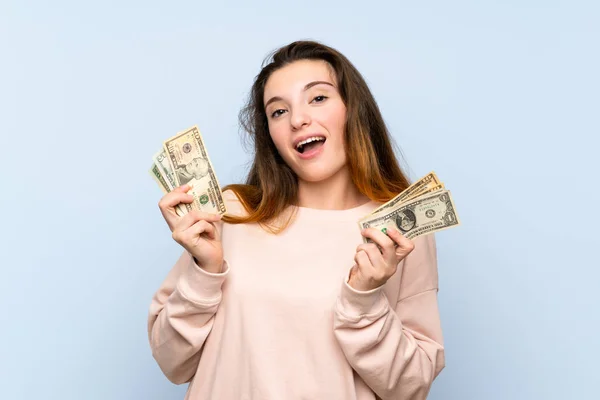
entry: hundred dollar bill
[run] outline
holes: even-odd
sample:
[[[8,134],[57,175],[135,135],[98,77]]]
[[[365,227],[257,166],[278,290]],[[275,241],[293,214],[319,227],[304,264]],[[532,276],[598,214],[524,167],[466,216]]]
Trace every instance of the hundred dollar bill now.
[[[220,186],[199,130],[196,125],[184,131],[181,132],[165,141],[163,146],[172,168],[177,187],[188,183],[192,188],[187,192],[194,197],[194,203],[185,205],[189,213],[193,208],[204,212],[223,215],[227,212]]]
[[[374,210],[371,214],[377,213],[385,209],[394,207],[398,204],[406,201],[428,192],[445,188],[443,184],[438,178],[436,174],[432,171],[414,183],[395,197],[381,206]]]
[[[441,190],[425,194],[412,199],[407,202],[392,208],[387,208],[375,214],[368,215],[358,222],[360,230],[372,227],[380,230],[385,233],[389,227],[394,227],[400,231],[406,238],[413,239],[419,236],[428,234],[443,230],[460,225],[460,221],[456,211],[454,203],[449,190]],[[362,238],[366,244],[372,241],[367,238]]]

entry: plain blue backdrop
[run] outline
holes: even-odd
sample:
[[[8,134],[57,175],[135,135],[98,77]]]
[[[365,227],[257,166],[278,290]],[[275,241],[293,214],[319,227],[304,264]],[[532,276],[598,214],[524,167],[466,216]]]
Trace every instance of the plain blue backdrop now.
[[[435,1],[423,2],[296,2],[6,1],[0,3],[0,133],[2,138],[0,260],[1,266],[0,399],[183,399],[185,388],[166,381],[151,356],[146,335],[147,311],[152,295],[181,252],[156,207],[161,193],[148,173],[152,156],[166,138],[196,123],[200,127],[222,185],[243,179],[249,158],[241,143],[236,117],[264,57],[275,48],[297,39],[317,39],[344,52],[365,76],[404,156],[403,164],[412,180],[434,169],[453,194],[463,226],[438,234],[441,311],[448,364],[433,386],[431,400],[596,399],[600,354],[598,202],[600,111],[600,6],[595,1]]]

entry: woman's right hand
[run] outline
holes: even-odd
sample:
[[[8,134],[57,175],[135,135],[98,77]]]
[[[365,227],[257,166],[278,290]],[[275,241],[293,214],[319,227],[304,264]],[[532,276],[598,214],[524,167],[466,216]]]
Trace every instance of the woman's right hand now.
[[[221,216],[217,214],[213,214],[205,213],[195,209],[182,216],[178,216],[175,209],[179,203],[192,203],[194,198],[186,192],[191,188],[189,186],[183,185],[166,194],[159,202],[159,207],[163,216],[172,232],[173,239],[188,251],[194,258],[196,263],[202,268],[208,272],[215,273],[220,273],[223,265],[223,250],[221,242],[221,233],[219,228],[214,224],[221,220]]]

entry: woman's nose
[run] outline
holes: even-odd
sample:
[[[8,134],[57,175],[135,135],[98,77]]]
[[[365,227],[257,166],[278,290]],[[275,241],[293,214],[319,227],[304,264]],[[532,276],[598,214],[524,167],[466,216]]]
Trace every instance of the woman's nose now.
[[[292,114],[290,120],[292,127],[294,130],[298,130],[302,129],[305,125],[309,125],[311,120],[309,114],[305,111],[301,109],[297,109],[296,111],[292,112]]]

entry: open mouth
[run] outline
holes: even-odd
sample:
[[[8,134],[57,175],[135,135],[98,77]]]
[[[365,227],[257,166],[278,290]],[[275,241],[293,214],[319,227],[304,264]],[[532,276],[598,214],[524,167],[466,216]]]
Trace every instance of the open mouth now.
[[[317,136],[315,136],[302,141],[296,145],[296,150],[301,154],[321,146],[325,143],[326,140],[325,137]]]

